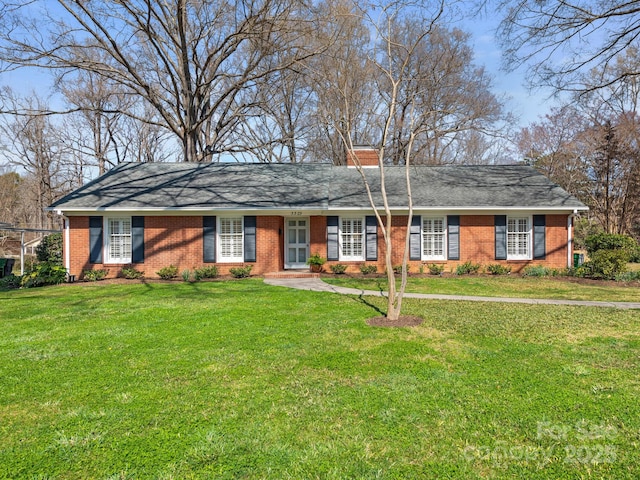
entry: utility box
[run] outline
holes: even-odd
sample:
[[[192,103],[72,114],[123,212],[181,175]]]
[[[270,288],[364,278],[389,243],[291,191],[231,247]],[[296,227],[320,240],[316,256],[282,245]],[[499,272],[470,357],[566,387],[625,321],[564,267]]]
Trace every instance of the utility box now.
[[[3,258],[1,259],[0,260],[0,278],[10,275],[13,269],[13,267],[15,263],[15,259],[9,258]]]

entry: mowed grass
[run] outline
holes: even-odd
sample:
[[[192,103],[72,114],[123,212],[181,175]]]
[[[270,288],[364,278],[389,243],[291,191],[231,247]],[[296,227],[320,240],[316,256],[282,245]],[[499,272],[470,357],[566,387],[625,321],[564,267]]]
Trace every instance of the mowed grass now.
[[[365,319],[378,315],[384,300],[277,288],[253,280],[188,284],[74,285],[0,293],[0,478],[167,478],[463,478],[640,478],[640,380],[640,312],[599,308],[405,300],[405,313],[424,317],[424,325],[412,328],[372,328]]]
[[[640,284],[636,282],[630,285],[609,282],[587,281],[581,284],[578,280],[559,277],[524,277],[518,276],[462,275],[460,276],[409,276],[406,292],[418,293],[481,296],[494,297],[533,298],[628,302],[640,302]],[[386,276],[379,275],[370,277],[357,276],[327,275],[322,280],[335,285],[370,290],[387,290]]]

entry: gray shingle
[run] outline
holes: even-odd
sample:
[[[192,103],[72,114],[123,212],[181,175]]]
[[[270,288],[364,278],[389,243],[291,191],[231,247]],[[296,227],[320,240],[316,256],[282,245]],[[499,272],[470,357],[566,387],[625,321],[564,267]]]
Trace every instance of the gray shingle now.
[[[79,210],[209,209],[213,210],[234,209],[286,209],[328,210],[334,208],[367,208],[369,204],[360,174],[353,168],[323,164],[218,164],[159,163],[155,164],[123,164],[53,204],[50,208],[64,211]],[[532,168],[524,166],[415,166],[410,168],[414,208],[503,208],[507,207],[584,209],[582,203]],[[390,206],[403,207],[406,202],[405,167],[385,167]],[[366,169],[366,175],[370,182],[377,203],[381,206],[379,169]]]

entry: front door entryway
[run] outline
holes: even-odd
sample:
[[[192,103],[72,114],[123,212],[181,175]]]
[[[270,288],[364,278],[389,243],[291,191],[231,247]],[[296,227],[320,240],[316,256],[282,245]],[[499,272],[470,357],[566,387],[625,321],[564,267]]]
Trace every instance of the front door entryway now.
[[[306,262],[309,256],[309,218],[289,218],[285,220],[285,269],[292,269],[303,268],[307,267]]]

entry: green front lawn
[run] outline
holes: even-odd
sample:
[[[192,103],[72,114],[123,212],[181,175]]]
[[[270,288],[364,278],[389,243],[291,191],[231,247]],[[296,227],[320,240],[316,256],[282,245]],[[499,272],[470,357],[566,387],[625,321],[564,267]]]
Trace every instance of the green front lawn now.
[[[640,302],[640,290],[638,282],[633,286],[617,285],[612,282],[580,281],[557,277],[523,277],[515,275],[505,276],[477,275],[463,275],[459,276],[409,276],[406,292],[418,293],[502,297],[539,298],[575,300],[631,302]],[[327,275],[322,279],[328,283],[346,287],[370,290],[387,290],[387,281],[385,276],[362,277],[356,276]]]
[[[111,285],[95,284],[0,292],[0,478],[277,478],[638,478],[640,474],[640,381],[640,313],[600,308],[405,300],[405,313],[424,316],[423,326],[393,329],[367,327],[365,321],[384,307],[384,299],[292,290],[264,285],[259,279],[227,282]]]

